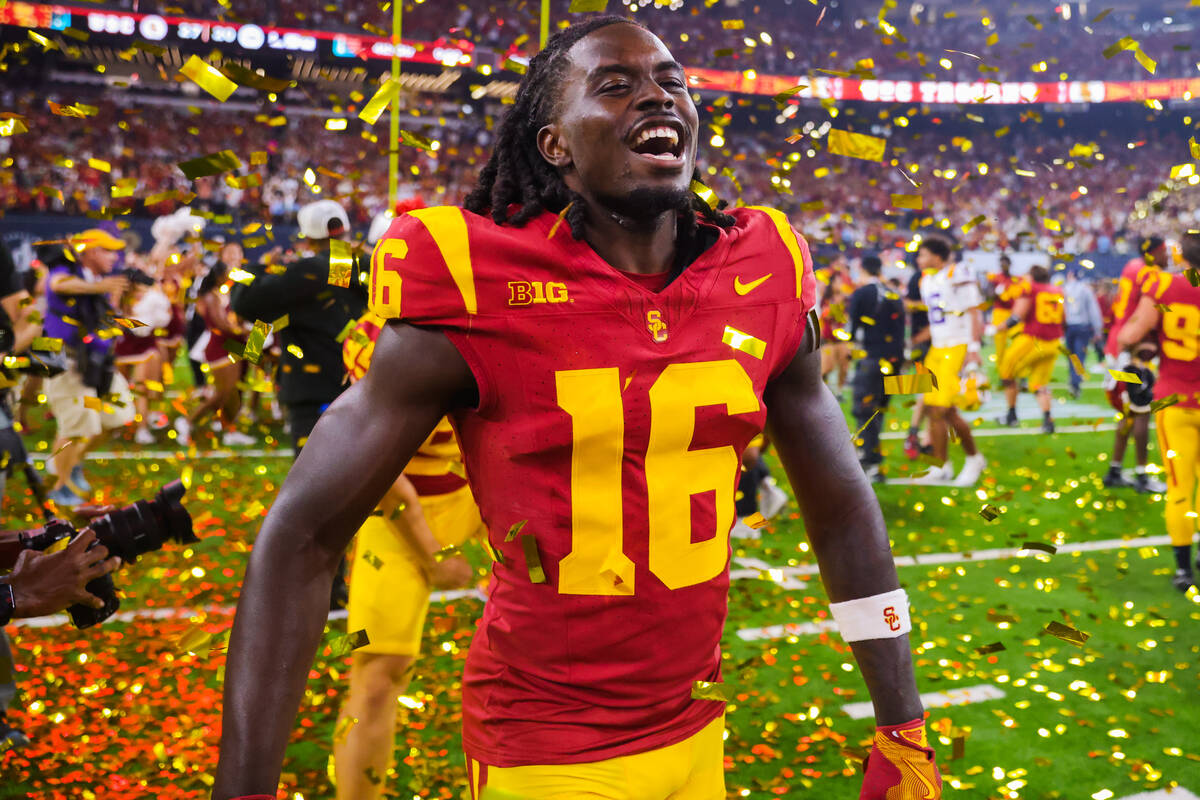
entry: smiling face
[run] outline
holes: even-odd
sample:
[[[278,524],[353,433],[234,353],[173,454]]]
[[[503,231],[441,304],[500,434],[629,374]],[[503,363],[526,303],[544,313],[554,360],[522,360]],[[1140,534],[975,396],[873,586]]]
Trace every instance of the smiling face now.
[[[635,220],[649,220],[684,203],[689,196],[695,158],[698,125],[697,112],[687,87],[684,71],[657,37],[634,24],[613,24],[588,34],[571,48],[551,122],[538,132],[538,147],[543,157],[560,171],[567,186],[594,204]]]

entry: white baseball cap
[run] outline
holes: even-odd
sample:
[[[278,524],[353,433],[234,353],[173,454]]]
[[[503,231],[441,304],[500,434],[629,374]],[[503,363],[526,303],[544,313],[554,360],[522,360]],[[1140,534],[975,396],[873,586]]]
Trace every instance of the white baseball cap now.
[[[325,239],[342,235],[348,231],[350,226],[347,211],[336,201],[326,199],[303,205],[296,214],[300,232],[307,239]]]

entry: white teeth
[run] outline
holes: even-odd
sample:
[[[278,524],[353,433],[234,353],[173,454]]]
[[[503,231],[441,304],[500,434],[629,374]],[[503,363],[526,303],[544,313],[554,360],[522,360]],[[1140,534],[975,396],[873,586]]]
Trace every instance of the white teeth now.
[[[652,138],[665,138],[669,139],[673,148],[678,142],[679,138],[677,132],[671,128],[663,126],[644,130],[636,139],[633,146],[637,147]]]

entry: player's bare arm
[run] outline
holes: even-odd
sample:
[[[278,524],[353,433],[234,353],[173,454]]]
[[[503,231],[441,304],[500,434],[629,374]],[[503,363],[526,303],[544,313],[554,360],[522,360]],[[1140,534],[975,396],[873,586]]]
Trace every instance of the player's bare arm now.
[[[1123,348],[1130,348],[1142,341],[1151,331],[1155,330],[1158,324],[1160,315],[1153,297],[1145,293],[1140,299],[1133,314],[1120,329],[1117,336],[1118,344]]]
[[[810,543],[819,563],[822,579],[831,602],[836,603],[898,589],[899,583],[883,517],[872,487],[858,463],[844,416],[835,398],[820,377],[820,350],[812,347],[814,334],[811,327],[789,367],[767,387],[768,429],[799,503]],[[851,645],[873,701],[878,725],[895,725],[922,717],[923,711],[915,681],[908,636],[855,642]]]
[[[257,538],[244,582],[231,639],[225,684],[224,719],[219,764],[213,796],[217,800],[259,793],[274,796],[289,735],[327,615],[329,592],[339,558],[359,527],[436,424],[450,410],[473,402],[474,380],[458,352],[443,334],[398,324],[380,334],[371,369],[323,414],[282,488]]]

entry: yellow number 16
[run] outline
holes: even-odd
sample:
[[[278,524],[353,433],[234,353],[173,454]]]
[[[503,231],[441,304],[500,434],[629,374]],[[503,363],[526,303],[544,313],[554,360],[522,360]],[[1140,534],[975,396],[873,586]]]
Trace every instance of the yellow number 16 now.
[[[737,361],[726,360],[668,365],[649,389],[651,414],[649,442],[645,458],[645,477],[647,489],[649,570],[671,590],[698,584],[716,577],[724,567],[728,553],[728,532],[734,520],[733,485],[740,469],[739,454],[732,445],[692,450],[697,407],[723,405],[729,415],[755,413],[761,406],[750,378]],[[559,562],[559,592],[563,594],[626,595],[634,592],[635,572],[633,561],[623,552],[622,468],[624,457],[624,410],[619,370],[615,367],[556,372],[557,403],[572,419],[571,502],[572,551]],[[714,536],[693,542],[691,497],[712,490],[716,496]]]

